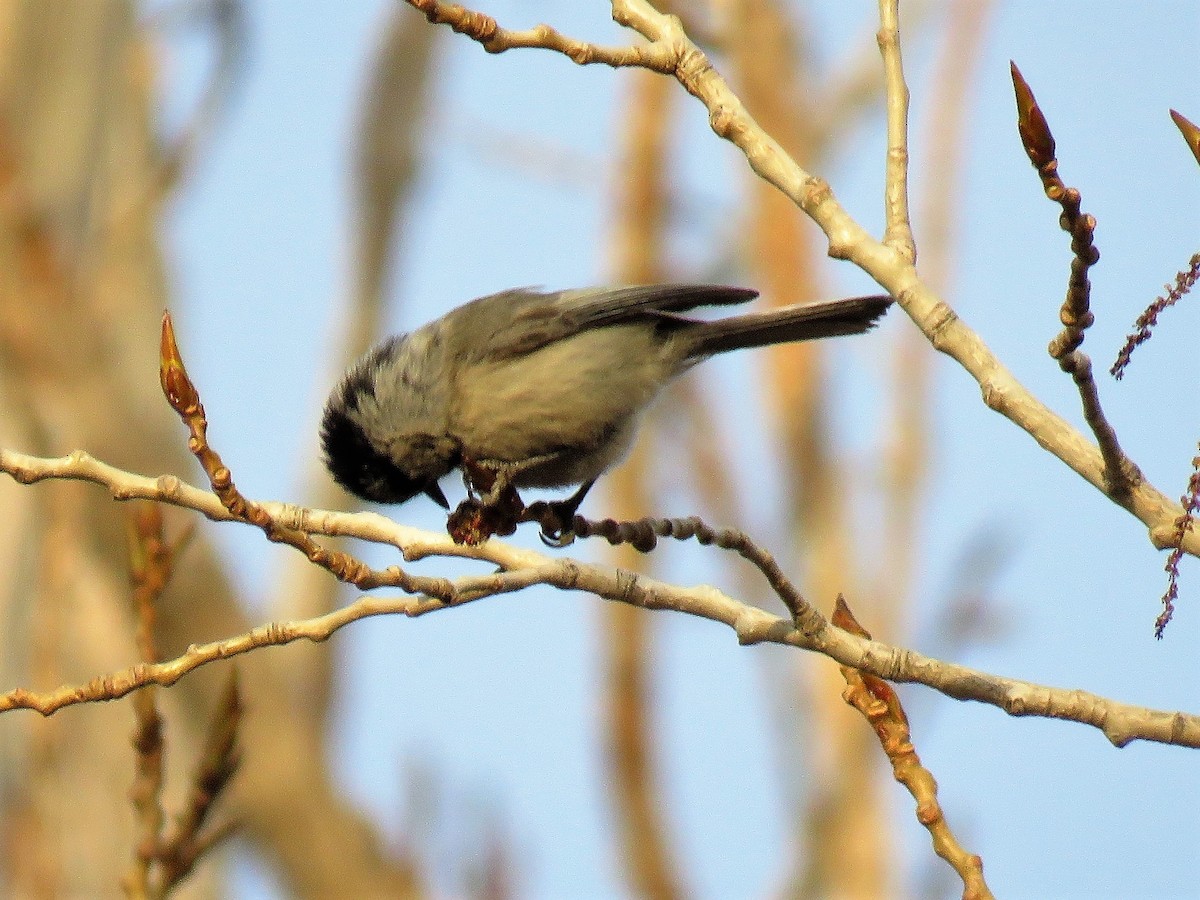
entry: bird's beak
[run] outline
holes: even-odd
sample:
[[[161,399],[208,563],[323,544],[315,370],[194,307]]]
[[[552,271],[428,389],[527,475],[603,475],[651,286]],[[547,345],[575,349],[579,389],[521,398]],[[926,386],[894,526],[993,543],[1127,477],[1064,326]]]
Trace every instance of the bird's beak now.
[[[449,511],[449,503],[436,480],[431,480],[425,485],[423,493],[440,505],[445,510]]]

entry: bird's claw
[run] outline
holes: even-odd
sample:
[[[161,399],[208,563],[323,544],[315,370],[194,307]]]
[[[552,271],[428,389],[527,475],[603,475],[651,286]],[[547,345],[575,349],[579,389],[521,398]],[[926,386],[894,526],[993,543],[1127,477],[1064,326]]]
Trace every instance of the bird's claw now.
[[[546,504],[547,512],[538,520],[541,526],[539,537],[545,546],[553,548],[562,548],[568,546],[574,542],[576,536],[573,526],[574,510],[564,517],[561,511],[557,509],[559,503]]]
[[[540,540],[546,547],[559,548],[569,546],[576,538],[574,524],[576,512],[592,485],[591,481],[584,484],[569,498],[553,502],[539,501],[526,506],[513,485],[514,474],[526,464],[514,465],[499,464],[492,461],[467,461],[462,468],[469,496],[451,515],[447,528],[456,542],[477,545],[494,534],[507,535],[513,533],[517,523],[531,521],[540,524]]]

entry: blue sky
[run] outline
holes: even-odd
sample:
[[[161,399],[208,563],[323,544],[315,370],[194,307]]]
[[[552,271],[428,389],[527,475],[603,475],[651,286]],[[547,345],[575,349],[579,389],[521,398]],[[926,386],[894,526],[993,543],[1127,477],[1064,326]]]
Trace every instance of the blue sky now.
[[[1064,288],[1070,249],[1016,138],[1008,59],[1017,60],[1051,122],[1063,174],[1099,221],[1089,351],[1105,371],[1136,315],[1200,246],[1200,171],[1166,114],[1170,106],[1200,122],[1200,4],[1140,3],[996,3],[974,94],[957,280],[947,299],[1026,385],[1072,422],[1081,423],[1075,390],[1046,353]],[[349,281],[349,158],[363,80],[387,3],[253,3],[246,72],[220,133],[171,210],[167,233],[177,329],[212,422],[210,433],[247,495],[292,500],[305,460],[316,453],[315,424],[331,376],[324,365]],[[534,898],[623,896],[609,835],[597,736],[597,600],[532,591],[413,621],[370,619],[331,642],[343,680],[335,723],[339,775],[349,793],[395,835],[404,821],[403,768],[414,763],[431,771],[453,801],[503,817],[522,855],[521,887]],[[1187,560],[1179,611],[1163,643],[1151,637],[1165,576],[1142,527],[980,402],[977,385],[948,359],[936,357],[936,448],[913,633],[936,618],[962,548],[983,530],[1004,534],[1012,552],[996,590],[1009,632],[1001,642],[965,649],[956,661],[994,672],[1168,709],[1200,709],[1193,657],[1200,634],[1200,568]],[[402,247],[390,324],[401,330],[474,296],[517,285],[578,286],[606,281],[608,177],[621,121],[621,74],[533,50],[492,57],[464,38],[446,35],[424,168]],[[1200,777],[1189,751],[1138,744],[1118,751],[1085,726],[1008,717],[992,707],[957,703],[910,686],[916,745],[940,783],[942,803],[965,843],[983,856],[991,888],[1003,897],[1187,897],[1199,890],[1188,877],[1198,836],[1194,808]],[[784,650],[739,648],[730,633],[713,624],[659,615],[654,663],[677,844],[698,897],[763,896],[786,852],[763,662]],[[1154,341],[1140,350],[1124,383],[1100,380],[1106,407],[1126,448],[1154,483],[1173,497],[1182,491],[1200,431],[1192,345],[1194,298],[1164,316]],[[708,131],[700,104],[681,95],[680,132],[688,146],[679,185],[699,212],[677,247],[681,264],[703,260],[737,200],[743,160]],[[877,233],[881,220],[882,120],[873,116],[856,137],[856,152],[823,172],[847,208]],[[602,4],[507,2],[486,9],[515,28],[545,20],[574,35],[619,41]],[[873,39],[874,4],[815,3],[809,18],[830,61]],[[283,552],[247,529],[205,525],[232,556],[252,595],[269,596]],[[910,324],[895,312],[871,342],[838,353],[838,380],[854,398],[881,391],[887,342]],[[486,138],[521,136],[595,177],[550,179],[497,159]],[[915,188],[933,171],[922,138],[933,40],[919,37],[907,47],[913,93]],[[164,51],[168,122],[182,108],[204,62],[202,48],[179,40]],[[891,786],[896,840],[913,875],[931,866],[927,839],[900,788]],[[664,565],[688,581],[720,577],[711,563],[673,546]],[[830,262],[824,275],[834,291],[871,289],[866,276]],[[442,527],[433,504],[414,503],[393,513],[414,524]],[[841,421],[855,451],[869,453],[872,422]]]

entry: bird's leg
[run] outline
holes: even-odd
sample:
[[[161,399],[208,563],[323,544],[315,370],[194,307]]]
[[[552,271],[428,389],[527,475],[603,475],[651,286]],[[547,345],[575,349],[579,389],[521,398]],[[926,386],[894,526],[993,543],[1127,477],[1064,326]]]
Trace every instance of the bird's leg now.
[[[480,502],[485,506],[492,506],[497,504],[509,489],[513,488],[516,478],[522,473],[545,463],[552,462],[557,458],[557,454],[547,454],[517,461],[509,461],[488,459],[482,460],[468,460],[464,462],[463,469],[464,480],[469,491],[477,494]]]
[[[478,545],[493,535],[511,535],[519,523],[528,519],[526,507],[514,484],[521,473],[542,463],[552,461],[555,457],[547,455],[516,462],[464,459],[462,465],[463,478],[469,495],[451,514],[447,521],[447,530],[457,543]]]
[[[582,484],[576,492],[566,499],[547,503],[539,502],[528,509],[527,516],[539,522],[541,526],[540,538],[545,545],[553,547],[565,547],[574,541],[575,535],[573,525],[576,512],[596,480],[592,479]]]
[[[506,467],[480,463],[472,460],[464,460],[462,464],[463,478],[469,494],[447,519],[447,530],[457,544],[478,545],[493,535],[511,535],[522,518],[526,507],[512,483],[515,473]]]
[[[558,458],[553,453],[515,462],[495,460],[464,460],[462,466],[464,482],[470,495],[456,510],[448,524],[451,533],[459,543],[478,544],[493,534],[510,535],[520,521],[535,521],[541,525],[540,537],[547,546],[564,547],[572,543],[575,537],[573,526],[576,512],[594,483],[594,479],[583,484],[567,499],[553,502],[539,501],[526,507],[513,484],[521,473]]]

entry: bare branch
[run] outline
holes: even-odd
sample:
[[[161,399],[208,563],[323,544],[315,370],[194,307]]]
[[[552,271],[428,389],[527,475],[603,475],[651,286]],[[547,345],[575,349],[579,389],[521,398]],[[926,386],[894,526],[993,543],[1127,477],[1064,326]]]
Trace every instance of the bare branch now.
[[[637,521],[617,522],[611,519],[595,521],[576,516],[573,527],[577,536],[583,538],[594,536],[604,537],[611,545],[628,544],[643,553],[648,553],[656,547],[658,537],[669,537],[679,540],[695,539],[702,545],[712,545],[735,552],[759,569],[772,590],[779,596],[794,620],[803,627],[821,628],[820,615],[804,599],[796,588],[786,577],[771,554],[753,543],[746,534],[735,529],[713,529],[697,517],[678,519],[645,518]]]
[[[542,48],[562,53],[579,65],[602,64],[614,67],[638,66],[669,74],[675,69],[677,62],[670,48],[662,44],[616,47],[603,47],[567,37],[548,25],[539,25],[524,31],[514,31],[500,27],[493,18],[452,3],[443,3],[438,0],[407,0],[411,5],[424,14],[431,23],[448,25],[453,30],[478,42],[491,54],[519,48]]]
[[[1029,159],[1037,170],[1047,197],[1061,206],[1060,226],[1071,236],[1072,259],[1067,291],[1059,315],[1064,328],[1049,344],[1049,353],[1073,379],[1081,398],[1085,419],[1095,436],[1103,459],[1106,491],[1114,499],[1126,496],[1134,484],[1144,477],[1121,448],[1114,429],[1103,413],[1090,358],[1078,349],[1083,343],[1086,330],[1095,321],[1090,306],[1090,285],[1088,271],[1100,258],[1093,240],[1096,221],[1091,215],[1082,213],[1080,191],[1065,185],[1058,173],[1058,162],[1055,156],[1055,143],[1045,116],[1015,63],[1010,63],[1018,110],[1018,129]]]
[[[807,611],[796,625],[709,587],[679,587],[609,567],[549,557],[492,540],[475,547],[454,544],[449,536],[421,532],[372,513],[344,514],[277,504],[257,504],[262,510],[287,523],[287,527],[307,533],[350,536],[396,546],[410,562],[432,556],[451,556],[484,560],[501,569],[497,573],[449,579],[411,575],[394,566],[371,574],[370,582],[395,585],[416,596],[388,598],[367,596],[323,616],[291,622],[270,623],[225,640],[193,646],[175,659],[155,664],[141,664],[75,685],[39,694],[21,687],[0,696],[0,712],[18,708],[33,709],[45,715],[78,703],[117,699],[148,684],[170,685],[200,666],[259,648],[306,640],[320,643],[351,622],[378,615],[401,614],[411,617],[538,584],[590,593],[643,608],[681,612],[728,625],[742,644],[777,643],[819,652],[839,662],[894,682],[923,684],[953,698],[988,703],[1013,715],[1061,719],[1094,726],[1118,747],[1137,739],[1200,748],[1200,716],[1137,707],[1083,691],[1056,688],[985,673],[849,634],[829,624],[814,608]],[[62,459],[39,459],[0,449],[0,469],[25,483],[53,477],[88,480],[104,485],[120,500],[142,495],[195,510],[214,518],[233,519],[212,495],[168,477],[156,480],[126,473],[78,453]],[[160,481],[172,486],[158,492]]]
[[[236,742],[242,711],[236,668],[231,668],[220,704],[214,712],[210,723],[205,747],[194,774],[192,788],[185,808],[178,814],[172,831],[163,842],[160,854],[161,880],[164,892],[170,890],[189,874],[199,858],[232,832],[235,823],[225,823],[206,831],[202,830],[214,805],[228,786],[240,763]]]
[[[917,260],[909,210],[908,185],[909,154],[908,149],[908,119],[910,95],[904,76],[899,35],[899,0],[879,0],[880,24],[877,38],[884,65],[888,147],[886,161],[885,200],[885,229],[884,244],[896,250],[912,265]]]
[[[614,50],[573,41],[544,26],[517,33],[504,32],[489,18],[437,0],[408,0],[432,21],[450,24],[496,53],[514,47],[534,46],[563,52],[579,64],[601,62],[615,66],[641,66],[672,75],[707,107],[713,131],[742,150],[751,169],[794,201],[827,235],[829,256],[853,262],[892,294],[936,349],[954,358],[980,385],[984,402],[1032,436],[1042,446],[1146,525],[1151,542],[1161,550],[1173,546],[1176,519],[1183,513],[1178,504],[1142,479],[1125,494],[1111,493],[1104,456],[1095,444],[1029,392],[965,323],[919,276],[912,261],[899,249],[876,240],[846,212],[824,180],[806,171],[757,123],[704,54],[685,34],[677,18],[660,14],[644,0],[613,0],[613,20],[634,29],[650,41],[649,45]],[[1200,535],[1190,531],[1185,537],[1184,552],[1200,556]]]
[[[307,533],[284,525],[260,505],[246,499],[235,486],[230,471],[207,441],[207,420],[199,394],[187,373],[177,346],[169,313],[163,313],[160,378],[164,395],[190,431],[188,446],[207,474],[214,493],[234,519],[261,528],[269,540],[290,545],[304,553],[311,562],[329,571],[339,579],[365,590],[381,584],[367,566],[346,553],[331,551],[315,543]]]
[[[963,900],[990,900],[994,897],[984,881],[981,857],[966,852],[949,827],[937,798],[937,785],[933,776],[922,763],[913,745],[907,716],[896,692],[886,681],[846,666],[839,668],[848,685],[842,698],[863,715],[873,727],[892,766],[894,777],[906,787],[917,802],[918,820],[929,831],[935,852],[953,867],[963,881]],[[856,620],[843,598],[839,596],[831,620],[838,626],[866,638],[871,636]]]

